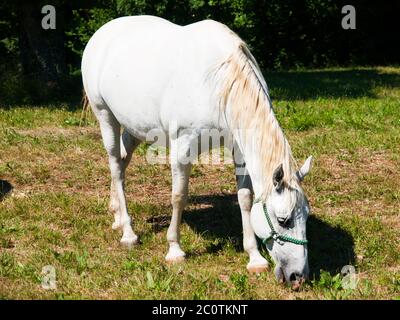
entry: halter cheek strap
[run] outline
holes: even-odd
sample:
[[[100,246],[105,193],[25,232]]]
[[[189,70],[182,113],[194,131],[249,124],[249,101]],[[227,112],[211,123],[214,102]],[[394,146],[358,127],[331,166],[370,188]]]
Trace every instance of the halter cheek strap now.
[[[270,235],[266,238],[262,239],[263,244],[266,245],[270,240],[277,241],[289,242],[298,245],[307,245],[308,241],[307,240],[303,240],[297,239],[284,235],[277,233],[274,228],[270,217],[267,210],[266,203],[264,202],[259,198],[258,198],[254,200],[253,205],[259,202],[261,202],[263,207],[263,210],[267,220],[269,226],[271,230],[271,231]]]

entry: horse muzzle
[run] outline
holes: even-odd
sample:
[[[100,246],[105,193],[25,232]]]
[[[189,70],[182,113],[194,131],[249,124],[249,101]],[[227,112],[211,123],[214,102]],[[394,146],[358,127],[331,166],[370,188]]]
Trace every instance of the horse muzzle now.
[[[280,265],[276,265],[274,272],[276,278],[279,283],[286,284],[290,284],[292,289],[292,290],[296,291],[300,291],[299,290],[303,284],[308,278],[308,272],[301,273],[293,272],[286,276],[284,271]]]

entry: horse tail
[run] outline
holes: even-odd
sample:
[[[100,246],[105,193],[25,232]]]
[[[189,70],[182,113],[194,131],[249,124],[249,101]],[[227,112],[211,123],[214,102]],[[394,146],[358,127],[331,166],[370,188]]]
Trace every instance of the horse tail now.
[[[88,116],[89,118],[91,108],[90,107],[90,103],[86,93],[84,89],[83,88],[82,94],[82,98],[81,103],[82,105],[82,109],[80,121],[80,125],[81,125],[88,121]]]

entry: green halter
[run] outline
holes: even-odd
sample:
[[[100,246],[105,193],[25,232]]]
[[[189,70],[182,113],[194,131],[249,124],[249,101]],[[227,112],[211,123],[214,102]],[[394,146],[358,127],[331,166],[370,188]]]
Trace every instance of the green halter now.
[[[262,203],[263,207],[263,210],[267,220],[269,226],[271,230],[271,232],[270,236],[262,240],[263,244],[266,245],[268,241],[272,239],[273,240],[275,241],[280,240],[284,242],[288,242],[299,245],[307,245],[309,241],[305,240],[301,240],[297,239],[277,233],[274,228],[271,220],[267,210],[266,203]],[[255,204],[259,202],[262,202],[260,198],[258,198],[254,200],[253,204]]]

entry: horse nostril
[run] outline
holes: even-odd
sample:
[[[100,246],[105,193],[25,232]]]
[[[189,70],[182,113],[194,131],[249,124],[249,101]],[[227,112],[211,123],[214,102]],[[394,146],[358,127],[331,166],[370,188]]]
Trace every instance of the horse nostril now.
[[[298,273],[292,273],[289,278],[290,281],[292,282],[296,281],[300,281],[302,279],[302,275]]]

